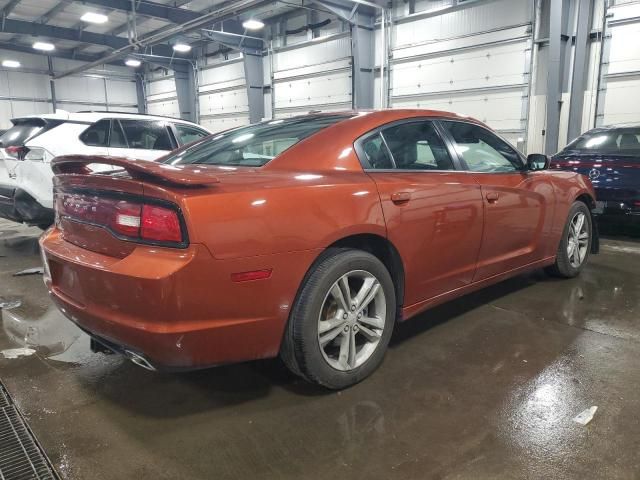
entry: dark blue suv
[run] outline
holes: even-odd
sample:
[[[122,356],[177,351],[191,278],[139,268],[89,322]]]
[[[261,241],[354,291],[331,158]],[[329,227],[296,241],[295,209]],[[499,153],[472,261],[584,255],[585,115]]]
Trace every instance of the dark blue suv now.
[[[551,168],[568,170],[581,173],[590,179],[596,192],[597,205],[594,213],[602,215],[625,215],[636,221],[640,220],[640,124],[621,124],[592,129],[574,140],[551,159]]]

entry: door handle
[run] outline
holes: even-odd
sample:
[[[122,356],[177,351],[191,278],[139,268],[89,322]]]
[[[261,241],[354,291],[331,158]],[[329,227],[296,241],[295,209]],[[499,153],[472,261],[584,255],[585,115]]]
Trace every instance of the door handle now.
[[[486,198],[489,203],[495,203],[498,201],[499,197],[499,193],[497,192],[489,192],[486,194]]]
[[[391,199],[393,203],[397,204],[401,204],[406,203],[411,199],[411,193],[409,192],[396,192],[391,195]]]

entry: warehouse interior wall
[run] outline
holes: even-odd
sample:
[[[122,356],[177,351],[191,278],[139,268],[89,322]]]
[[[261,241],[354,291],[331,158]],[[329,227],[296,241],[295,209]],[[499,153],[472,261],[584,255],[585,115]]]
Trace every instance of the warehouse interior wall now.
[[[559,1],[565,14],[558,104],[551,107],[558,112],[557,149],[571,140],[568,136],[572,89],[580,90],[583,101],[578,131],[585,131],[595,126],[634,120],[640,115],[640,102],[630,101],[640,96],[640,0],[393,0],[386,11],[385,36],[381,36],[381,10],[375,11],[373,19],[374,90],[372,108],[424,108],[449,111],[478,118],[525,152],[544,152],[550,111],[547,80],[550,72],[549,41],[551,5]],[[288,13],[266,24],[262,59],[263,95],[259,110],[265,119],[287,117],[313,111],[331,111],[352,109],[359,84],[354,75],[354,47],[351,20],[319,8]],[[197,47],[195,66],[196,120],[212,132],[250,124],[251,110],[242,51],[212,43]],[[89,109],[139,111],[133,70],[110,65],[55,81],[56,107],[73,111]],[[0,109],[3,121],[13,116],[52,111],[53,104],[47,57],[20,53],[21,71],[0,70]],[[152,115],[181,116],[174,72],[170,65],[144,64],[145,110]],[[572,86],[576,39],[580,3],[591,2],[583,86]],[[81,62],[54,58],[53,70],[63,70]]]
[[[8,128],[12,125],[9,119],[33,114],[54,113],[54,109],[71,111],[94,110],[103,110],[138,112],[135,74],[129,68],[110,65],[100,66],[78,75],[74,75],[50,82],[50,73],[62,71],[79,66],[84,62],[58,58],[51,58],[51,69],[46,56],[34,54],[4,51],[0,49],[0,56],[13,58],[21,63],[21,67],[17,69],[0,67],[0,128]]]

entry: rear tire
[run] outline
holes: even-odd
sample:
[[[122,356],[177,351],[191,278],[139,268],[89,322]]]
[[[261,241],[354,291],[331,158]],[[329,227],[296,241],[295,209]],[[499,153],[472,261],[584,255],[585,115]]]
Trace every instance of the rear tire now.
[[[580,201],[575,201],[570,209],[566,224],[564,228],[558,249],[555,263],[544,269],[549,275],[564,278],[573,278],[579,274],[588,260],[591,249],[593,229],[591,214],[586,204]]]
[[[374,256],[364,251],[348,249],[335,249],[327,252],[306,277],[292,310],[283,341],[281,358],[291,371],[309,381],[331,389],[342,389],[358,383],[376,370],[383,360],[395,323],[396,305],[394,285],[391,276],[382,262]]]

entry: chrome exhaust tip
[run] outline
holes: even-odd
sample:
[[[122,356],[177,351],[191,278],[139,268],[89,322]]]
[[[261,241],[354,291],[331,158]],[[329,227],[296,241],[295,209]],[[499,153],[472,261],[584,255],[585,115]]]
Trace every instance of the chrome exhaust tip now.
[[[145,369],[152,371],[156,371],[156,368],[151,365],[145,358],[138,354],[127,350],[124,351],[125,356],[131,360],[135,364]]]

